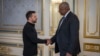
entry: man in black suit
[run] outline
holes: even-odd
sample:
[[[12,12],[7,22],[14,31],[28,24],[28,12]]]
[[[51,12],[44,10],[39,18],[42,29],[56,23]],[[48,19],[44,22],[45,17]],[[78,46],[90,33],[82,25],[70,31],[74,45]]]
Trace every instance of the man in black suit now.
[[[80,50],[79,35],[79,21],[76,15],[70,11],[70,8],[68,3],[66,2],[62,2],[59,6],[59,13],[63,16],[59,23],[58,29],[57,29],[56,33],[51,39],[52,45],[55,41],[55,50],[56,54],[58,52],[60,52],[60,56],[77,56],[78,53],[79,55]]]
[[[35,11],[28,11],[26,14],[27,22],[24,27],[23,30],[23,41],[24,45],[23,56],[37,56],[37,43],[47,43],[48,41],[47,40],[43,40],[38,38],[37,33],[35,28],[35,24],[37,20],[37,16]]]

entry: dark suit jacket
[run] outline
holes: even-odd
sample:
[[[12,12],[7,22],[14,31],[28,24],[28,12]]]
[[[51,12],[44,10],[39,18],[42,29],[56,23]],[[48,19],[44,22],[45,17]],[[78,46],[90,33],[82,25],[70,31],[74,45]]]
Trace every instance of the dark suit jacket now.
[[[24,56],[28,56],[37,55],[37,43],[46,43],[46,40],[42,40],[37,38],[37,33],[35,29],[35,25],[28,22],[27,22],[24,27],[23,32],[23,39],[24,47],[23,54]]]
[[[55,51],[56,53],[60,51],[60,53],[68,53],[66,52],[73,54],[74,55],[79,53],[80,52],[80,48],[79,37],[79,21],[76,15],[71,12],[70,12],[64,20],[60,28],[61,29],[57,29],[56,34],[51,38],[53,39],[51,39],[54,44],[55,41]]]

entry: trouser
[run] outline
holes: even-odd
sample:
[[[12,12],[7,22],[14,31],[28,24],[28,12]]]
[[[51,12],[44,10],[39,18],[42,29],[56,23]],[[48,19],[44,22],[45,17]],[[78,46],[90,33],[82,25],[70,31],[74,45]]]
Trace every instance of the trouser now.
[[[66,54],[60,54],[60,56],[66,56]],[[76,55],[71,55],[74,56],[78,56]]]
[[[71,55],[74,56],[78,56],[76,55]]]
[[[32,56],[36,56],[38,55],[34,55]]]
[[[60,56],[66,56],[66,53],[60,53]],[[77,56],[76,53],[75,55],[71,55],[73,56]]]
[[[30,55],[33,56],[38,56],[36,55]],[[28,55],[24,55],[22,56],[26,56]]]

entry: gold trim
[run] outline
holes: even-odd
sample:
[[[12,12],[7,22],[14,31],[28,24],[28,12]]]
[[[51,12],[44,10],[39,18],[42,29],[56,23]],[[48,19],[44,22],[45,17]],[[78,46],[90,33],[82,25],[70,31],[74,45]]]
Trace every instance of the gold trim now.
[[[49,46],[49,56],[54,56],[55,52],[53,49],[56,47],[53,46]]]
[[[78,2],[80,1],[78,0],[77,1],[77,15],[79,15],[79,11],[78,13],[79,9],[78,11],[79,6]]]
[[[5,56],[3,55],[8,56],[14,56],[9,53],[10,51],[11,53],[11,49],[8,47],[10,47],[23,48],[23,45],[22,44],[14,43],[0,43],[0,55],[1,55]],[[38,50],[40,50],[40,55],[38,52],[39,56],[45,56],[44,55],[44,46],[42,45],[38,45]],[[43,55],[41,55],[41,54],[42,54]],[[17,55],[16,54],[16,56],[17,56]]]
[[[22,32],[22,30],[17,28],[16,29],[14,28],[0,28],[0,32],[1,31],[0,33],[9,33],[17,34],[21,34]]]
[[[99,12],[98,13],[99,16],[98,17],[99,18],[99,21],[100,21],[100,6],[99,6],[100,5],[100,0],[98,0],[98,6],[99,6],[99,9],[98,10],[99,10]],[[100,22],[99,22],[99,35],[100,35]],[[99,36],[100,37],[100,36]]]
[[[55,15],[52,13],[52,26],[51,27],[52,29],[51,30],[53,35],[54,31],[54,27],[55,29],[53,22],[54,24],[53,16]],[[52,6],[52,11],[53,13],[54,12],[53,8],[55,7],[53,7],[54,5],[53,3]]]
[[[17,55],[12,55],[10,54],[11,50],[9,47],[4,46],[0,45],[0,56],[15,56]]]
[[[38,45],[38,55],[41,56],[44,56],[44,46],[42,45]],[[41,51],[40,55],[39,54],[39,49]],[[42,52],[42,55],[41,54]]]
[[[96,13],[97,11],[96,16],[97,14],[96,20],[97,18],[96,23],[97,21],[96,26],[96,31],[94,33],[90,33],[90,35],[95,35],[98,31],[98,6],[97,8],[98,4],[98,0],[97,2],[96,9],[97,7]],[[87,25],[87,31],[89,34],[89,15],[88,13],[87,20],[88,24]],[[89,10],[89,2],[88,4],[88,12]]]
[[[13,47],[22,48],[23,46],[23,44],[15,43],[9,43],[3,42],[1,43],[0,44],[2,46]]]
[[[23,41],[20,39],[15,39],[11,38],[13,39],[9,38],[0,38],[1,39],[13,40]],[[19,38],[17,36],[6,36],[9,37],[16,37]],[[4,35],[3,37],[5,37]],[[0,35],[0,37],[1,37],[1,36]],[[21,38],[21,37],[20,36],[20,38]]]
[[[85,7],[84,12],[84,37],[86,37],[85,33],[86,35],[86,25],[85,27],[86,23],[86,4],[87,6],[86,0],[84,0],[84,9]]]
[[[88,5],[87,0],[84,0],[85,3],[83,4],[85,5],[84,8],[85,8],[84,11],[84,36],[85,38],[89,38],[100,39],[100,36],[95,36],[89,35],[91,36],[88,35],[87,37],[86,32],[86,28],[88,27],[85,27],[89,25],[85,24],[88,22],[86,21],[87,17],[86,13],[87,11],[86,12],[87,7],[87,3]],[[98,28],[98,26],[97,24],[96,28],[96,32],[99,31],[100,32]],[[98,18],[97,23],[98,24],[98,19],[99,21],[98,14],[98,13],[97,14],[97,20]],[[97,11],[98,12],[98,11],[99,10],[97,6]],[[90,33],[93,34],[95,33]],[[97,0],[97,2],[98,2],[98,1]],[[98,6],[98,3],[97,4]]]
[[[51,1],[50,5],[51,4],[50,10],[51,8],[50,15],[52,15],[51,19],[52,18],[52,20],[51,20],[52,22],[48,21],[51,23],[48,24],[52,23],[50,27],[49,34],[50,36],[54,35],[56,31],[55,28],[59,27],[58,26],[58,25],[57,23],[57,27],[55,27],[54,23],[55,21],[54,20],[54,16],[53,18],[54,14],[51,12],[54,12],[53,7],[54,5],[55,7],[54,3],[52,3]],[[66,1],[67,0],[62,0],[62,2]],[[59,3],[55,3],[56,4],[61,4]],[[58,20],[59,22],[60,17]]]
[[[83,48],[84,51],[96,52],[100,52],[100,44],[88,43],[84,43]]]
[[[44,35],[44,24],[45,24],[44,21],[44,5],[45,1],[43,0],[42,1],[42,26],[43,24],[42,28],[43,28],[40,32],[40,35]],[[37,31],[39,31],[38,29]]]

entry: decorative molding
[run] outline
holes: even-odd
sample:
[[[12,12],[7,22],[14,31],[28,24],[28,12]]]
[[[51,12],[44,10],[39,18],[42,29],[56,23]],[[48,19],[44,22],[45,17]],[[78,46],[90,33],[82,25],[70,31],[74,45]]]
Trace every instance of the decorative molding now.
[[[97,12],[96,16],[97,14],[96,19],[97,19],[96,22],[96,31],[92,33],[89,32],[89,13],[87,13],[86,12],[86,16],[88,14],[87,19],[87,32],[91,35],[95,35],[98,31],[99,30],[98,27],[98,18],[99,20],[98,15],[98,10],[99,12],[98,7],[98,0],[97,2],[96,9],[97,7],[96,14]],[[89,5],[90,3],[88,3],[88,4],[87,8],[88,7],[87,11],[89,11]],[[89,2],[89,0],[87,1]]]
[[[8,55],[7,56],[11,55],[12,56],[11,54],[9,54],[11,51],[11,49],[7,47],[14,47],[19,48],[23,48],[23,44],[13,43],[6,43],[2,42],[4,43],[0,43],[0,55],[6,55],[4,56]],[[42,45],[38,45],[38,56],[44,56],[43,51],[44,53],[44,46]],[[14,56],[16,56],[16,55],[12,55]]]
[[[98,18],[99,18],[99,21],[100,21],[100,6],[98,6],[99,9],[98,10],[99,10],[98,15],[99,15]],[[100,35],[100,22],[99,22],[99,35]],[[98,0],[98,5],[100,5],[100,0]],[[100,37],[100,36],[99,37]]]
[[[98,9],[99,5],[98,7],[99,3],[98,0],[95,1],[97,1],[96,4],[96,20],[95,18],[96,22],[96,30],[93,32],[89,32],[89,3],[90,5],[89,0],[84,0],[85,3],[84,6],[85,4],[84,9],[85,7],[84,11],[85,9],[84,14],[84,37],[87,38],[100,38],[100,30],[99,32],[100,29],[99,24],[100,26],[99,21],[99,16],[100,18],[99,11],[99,7]],[[88,36],[87,34],[88,32]],[[96,35],[97,34],[99,35]]]
[[[100,52],[100,44],[88,43],[84,43],[84,50],[83,48],[84,51],[95,52]]]
[[[0,24],[1,25],[0,32],[2,31],[2,32],[4,31],[5,33],[6,31],[10,33],[11,31],[12,33],[20,34],[22,32],[23,25],[20,25],[19,24],[17,25],[17,24],[16,25],[15,24],[11,24],[11,23],[10,24],[2,23]],[[43,27],[43,23],[45,23],[43,21],[44,20],[44,0],[42,0],[42,2],[41,2],[41,23],[40,24],[41,24],[41,29],[39,28],[39,29],[37,29],[37,31],[39,35],[44,35],[44,27]],[[1,9],[2,9],[2,19],[1,20],[3,20],[3,16],[4,16],[4,2],[5,0],[2,0],[2,8]],[[37,13],[40,13],[38,10]],[[39,0],[37,0],[37,4]],[[37,6],[40,6],[40,5],[37,5]],[[18,0],[18,2],[20,1]],[[24,6],[23,4],[22,6]],[[38,9],[38,7],[36,7]],[[27,10],[29,10],[27,9]],[[2,28],[2,27],[4,27]],[[41,0],[40,0],[41,1]],[[16,2],[17,3],[17,2]],[[32,9],[31,9],[32,10]],[[40,14],[39,15],[40,15]],[[12,28],[11,28],[12,27]]]
[[[10,54],[11,50],[9,47],[5,46],[2,46],[0,43],[0,56],[16,56],[18,55],[14,55]]]
[[[0,28],[0,33],[9,33],[18,34],[22,34],[22,30],[21,29],[17,29],[9,28],[11,29],[7,28]]]
[[[52,3],[51,1],[50,10],[50,24],[49,22],[50,26],[49,34],[50,36],[55,34],[56,29],[57,29],[60,18],[62,17],[57,10],[60,3]],[[68,0],[63,0],[61,1],[66,2]],[[73,3],[74,3],[74,2],[73,1]],[[74,10],[74,9],[73,8],[73,10]]]
[[[10,43],[0,42],[0,45],[3,46],[15,47],[22,48],[23,46],[23,44],[15,43]]]
[[[76,14],[79,15],[79,2],[78,4],[79,0],[76,0],[75,6],[76,4],[75,8],[76,6],[75,10],[76,8]],[[79,17],[79,16],[78,15],[78,17]]]
[[[50,10],[51,8],[50,15],[50,30],[49,31],[50,35],[54,35],[56,30],[58,26],[59,21],[61,17],[61,16],[58,11],[58,7],[60,3],[52,3],[51,1],[51,5]]]
[[[38,56],[44,56],[44,46],[42,45],[38,45]]]
[[[54,46],[49,46],[49,56],[55,56],[54,53],[55,55],[55,50]]]

